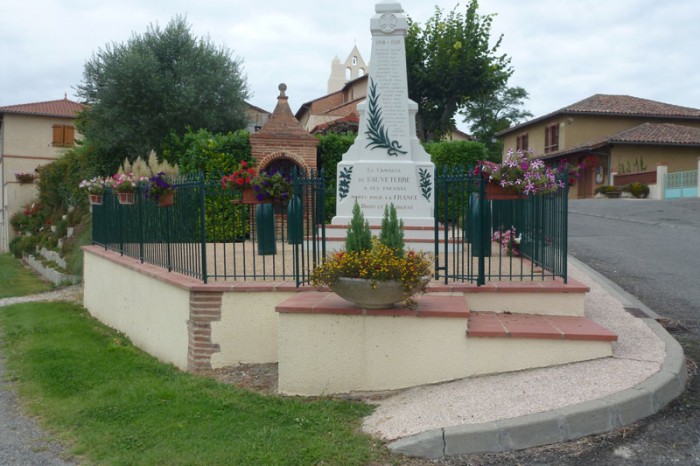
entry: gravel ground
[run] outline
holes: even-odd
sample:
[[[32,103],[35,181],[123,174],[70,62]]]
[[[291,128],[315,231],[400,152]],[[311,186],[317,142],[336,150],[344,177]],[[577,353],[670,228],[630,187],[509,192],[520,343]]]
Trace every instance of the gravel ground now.
[[[64,448],[58,443],[53,441],[51,436],[41,429],[35,419],[24,414],[16,396],[15,384],[5,368],[5,359],[0,351],[0,420],[0,465],[25,466],[66,466],[78,464],[61,458],[65,456]],[[79,301],[83,290],[78,286],[74,286],[55,291],[33,296],[0,299],[0,306],[4,306],[17,303],[27,302],[60,300]],[[0,349],[4,343],[0,332]]]

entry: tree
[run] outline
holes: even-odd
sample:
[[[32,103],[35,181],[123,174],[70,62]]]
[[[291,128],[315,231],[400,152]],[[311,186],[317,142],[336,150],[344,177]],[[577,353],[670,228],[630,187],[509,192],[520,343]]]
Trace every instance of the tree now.
[[[469,122],[471,134],[486,146],[491,160],[499,160],[502,154],[502,142],[494,140],[494,135],[498,132],[517,124],[528,118],[533,116],[531,112],[522,108],[524,100],[528,98],[528,92],[523,87],[508,87],[504,86],[492,94],[486,94],[468,101],[460,113],[464,116],[464,122]]]
[[[489,45],[491,24],[493,15],[482,16],[477,13],[478,0],[470,0],[464,14],[457,12],[456,7],[445,16],[440,8],[436,7],[435,15],[427,21],[424,28],[410,20],[406,40],[408,90],[410,98],[418,103],[417,131],[419,138],[425,141],[438,140],[455,126],[454,114],[463,108],[467,101],[477,96],[490,94],[505,85],[512,72],[510,58],[505,55],[495,55],[501,43],[502,35],[493,46]]]
[[[215,46],[208,39],[199,39],[193,36],[184,17],[176,16],[164,29],[151,25],[143,36],[135,35],[125,44],[109,44],[95,54],[85,65],[82,82],[77,88],[77,94],[91,107],[79,117],[78,126],[85,138],[94,146],[100,170],[106,174],[112,173],[125,156],[132,160],[139,156],[147,157],[151,149],[160,154],[163,143],[172,131],[182,136],[189,127],[196,129],[205,128],[213,132],[228,132],[243,128],[246,123],[244,102],[248,95],[246,82],[241,70],[241,60],[233,57],[228,48]]]

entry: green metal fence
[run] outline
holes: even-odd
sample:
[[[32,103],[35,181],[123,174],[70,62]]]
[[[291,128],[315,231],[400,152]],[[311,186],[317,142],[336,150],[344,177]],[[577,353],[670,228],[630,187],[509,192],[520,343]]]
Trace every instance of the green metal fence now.
[[[295,175],[293,199],[289,202],[270,204],[240,204],[240,192],[222,189],[219,176],[211,176],[206,181],[202,175],[178,180],[175,184],[175,203],[167,207],[159,207],[148,195],[145,187],[135,192],[133,204],[123,205],[118,202],[117,194],[108,189],[104,196],[103,205],[93,205],[93,243],[135,259],[200,279],[205,282],[227,280],[254,280],[283,281],[295,279],[301,284],[324,255],[322,219],[320,229],[317,223],[323,217],[323,185],[321,175],[311,173]]]
[[[123,255],[208,282],[229,280],[294,281],[299,286],[308,283],[311,272],[326,257],[325,217],[324,206],[325,190],[322,174],[311,172],[295,175],[293,196],[289,202],[274,204],[240,204],[240,192],[222,189],[218,176],[182,178],[175,183],[175,203],[167,207],[159,207],[143,188],[135,193],[133,205],[120,204],[115,193],[108,189],[103,204],[93,206],[93,243]],[[489,281],[543,280],[561,277],[566,281],[567,239],[567,190],[515,200],[486,200],[484,179],[473,176],[471,169],[454,168],[435,174],[435,278],[446,282],[471,282],[482,285]],[[492,240],[495,232],[514,232],[513,248],[504,248]]]
[[[560,189],[550,194],[527,196],[511,200],[489,200],[486,195],[486,179],[474,175],[472,168],[449,168],[436,175],[436,206],[435,277],[447,283],[451,281],[471,282],[482,285],[489,281],[515,281],[553,279],[557,277],[567,279],[568,189]]]

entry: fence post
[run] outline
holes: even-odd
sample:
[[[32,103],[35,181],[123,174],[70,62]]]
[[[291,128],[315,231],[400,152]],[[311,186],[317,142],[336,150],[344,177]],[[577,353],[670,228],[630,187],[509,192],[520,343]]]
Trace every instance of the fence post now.
[[[697,160],[697,169],[696,173],[697,183],[697,197],[700,197],[700,176],[697,175],[700,175],[700,157],[698,157]]]
[[[483,245],[488,244],[490,247],[490,244],[487,232],[490,226],[488,222],[485,221],[490,207],[489,203],[485,200],[485,190],[487,181],[483,176],[480,177],[479,190],[479,194],[480,204],[478,209],[479,215],[479,219],[476,236],[478,237],[480,246],[478,253],[478,269],[477,286],[485,285],[485,255],[483,249]]]
[[[668,173],[668,163],[662,162],[657,164],[656,169],[656,183],[657,197],[660,201],[665,199],[666,176]]]
[[[199,170],[199,189],[200,211],[200,238],[201,250],[202,276],[203,282],[206,284],[208,280],[206,252],[206,229],[205,225],[206,219],[206,189],[203,172]]]

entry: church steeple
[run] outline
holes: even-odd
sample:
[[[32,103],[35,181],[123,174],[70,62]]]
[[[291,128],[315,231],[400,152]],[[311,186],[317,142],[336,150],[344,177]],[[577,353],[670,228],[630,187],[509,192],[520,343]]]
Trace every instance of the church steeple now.
[[[341,63],[337,56],[333,59],[331,67],[331,74],[328,81],[327,93],[330,94],[342,89],[347,82],[355,79],[366,74],[368,70],[368,64],[365,63],[356,45],[355,45],[343,64]]]

